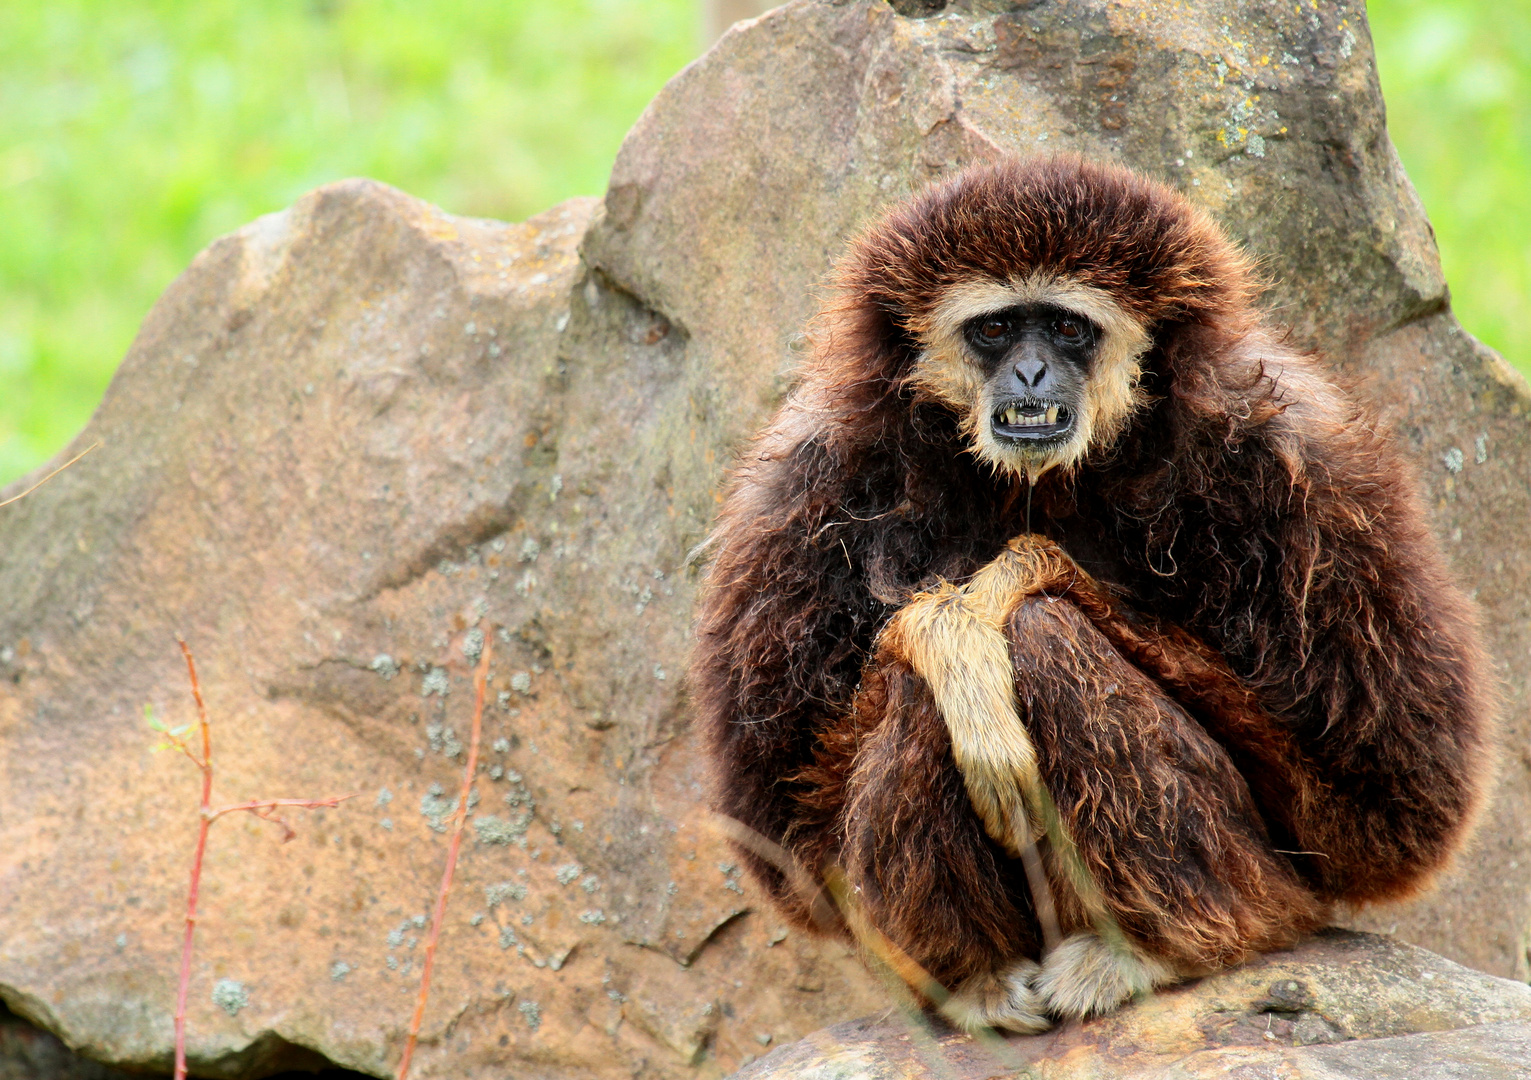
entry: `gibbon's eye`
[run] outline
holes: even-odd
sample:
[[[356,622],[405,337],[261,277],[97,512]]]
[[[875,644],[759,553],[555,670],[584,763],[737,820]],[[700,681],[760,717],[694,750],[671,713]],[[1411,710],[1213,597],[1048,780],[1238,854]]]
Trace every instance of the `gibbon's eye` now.
[[[1078,341],[1083,335],[1082,329],[1078,323],[1069,319],[1060,319],[1055,324],[1054,329],[1058,335],[1069,341]]]
[[[1010,329],[1010,325],[1008,321],[1000,319],[988,319],[979,328],[980,337],[987,342],[996,342],[1006,336]]]

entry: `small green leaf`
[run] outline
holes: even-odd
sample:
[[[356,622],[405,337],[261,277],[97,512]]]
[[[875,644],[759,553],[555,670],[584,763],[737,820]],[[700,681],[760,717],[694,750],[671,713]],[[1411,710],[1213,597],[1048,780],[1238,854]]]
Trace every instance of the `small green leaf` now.
[[[163,732],[168,731],[164,722],[154,715],[152,705],[145,702],[144,709],[144,714],[146,722],[152,730]]]

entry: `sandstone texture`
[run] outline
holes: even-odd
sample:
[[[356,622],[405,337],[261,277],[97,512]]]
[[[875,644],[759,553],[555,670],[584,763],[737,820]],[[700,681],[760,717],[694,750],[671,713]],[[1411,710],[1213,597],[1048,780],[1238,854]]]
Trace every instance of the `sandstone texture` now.
[[[0,981],[7,1003],[94,1059],[160,1069],[169,1063],[178,943],[199,789],[195,768],[177,753],[154,754],[144,706],[174,725],[195,715],[171,632],[182,632],[197,655],[212,718],[218,802],[361,792],[338,809],[290,816],[299,836],[284,846],[276,827],[242,814],[213,826],[198,930],[190,1045],[198,1070],[214,1076],[259,1075],[326,1059],[359,1071],[389,1076],[409,1020],[468,737],[471,664],[488,629],[495,654],[476,803],[440,953],[417,1076],[501,1076],[509,1061],[529,1076],[681,1075],[761,1031],[786,1039],[880,1002],[847,952],[786,937],[756,901],[700,811],[702,772],[684,726],[679,683],[690,599],[683,559],[704,533],[715,447],[693,441],[674,377],[685,333],[581,268],[576,252],[595,201],[570,202],[520,226],[456,219],[371,181],[329,186],[205,251],[153,311],[86,434],[103,448],[10,510],[5,569],[4,785],[0,800]]]
[[[194,716],[173,634],[195,649],[213,718],[218,802],[361,792],[339,808],[293,817],[297,838],[243,815],[213,826],[198,932],[189,1032],[195,1072],[249,1078],[320,1062],[390,1076],[407,1026],[462,764],[481,631],[495,648],[483,761],[414,1076],[720,1077],[776,1045],[893,1002],[846,950],[785,932],[703,813],[705,780],[681,688],[696,567],[726,461],[783,393],[819,283],[849,234],[882,206],[953,168],[1000,151],[1081,150],[1162,176],[1208,207],[1265,262],[1271,310],[1381,403],[1415,459],[1458,574],[1477,594],[1506,687],[1504,776],[1476,847],[1434,895],[1359,920],[1488,972],[1524,978],[1531,903],[1531,778],[1526,688],[1531,680],[1531,395],[1515,374],[1455,324],[1425,218],[1388,142],[1361,5],[1112,4],[1090,0],[953,4],[803,1],[738,26],[662,91],[625,142],[604,201],[573,200],[519,226],[456,218],[368,180],[329,186],[209,247],[153,309],[98,412],[69,454],[100,440],[100,449],[0,515],[0,1000],[90,1059],[141,1070],[169,1066],[177,952],[199,785],[190,762],[152,749],[144,708],[175,725]],[[1422,991],[1448,1023],[1350,1031],[1359,1047],[1489,1020]]]
[[[1511,1080],[1531,1073],[1531,986],[1466,969],[1424,950],[1368,934],[1333,930],[1290,952],[1268,955],[1239,968],[1152,996],[1109,1017],[1069,1025],[1044,1035],[979,1041],[905,1017],[842,1023],[775,1051],[737,1074],[737,1080],[978,1080],[1025,1075],[1033,1080],[1182,1080],[1218,1078],[1312,1080],[1460,1077]]]

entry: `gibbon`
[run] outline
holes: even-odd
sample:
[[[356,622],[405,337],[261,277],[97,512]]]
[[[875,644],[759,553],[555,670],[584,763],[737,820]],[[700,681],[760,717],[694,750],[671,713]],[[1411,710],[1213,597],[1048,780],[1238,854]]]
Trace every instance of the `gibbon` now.
[[[1136,994],[1294,943],[1341,906],[1396,899],[1420,890],[1462,841],[1488,784],[1491,698],[1473,611],[1448,574],[1407,467],[1372,413],[1261,320],[1251,264],[1207,216],[1168,188],[1124,169],[1068,157],[976,165],[891,210],[854,243],[836,271],[796,387],[736,463],[713,536],[690,679],[695,707],[717,774],[717,808],[814,875],[840,874],[846,898],[832,929],[859,922],[902,959],[916,990],[961,1027],[1040,1031],[1057,1020],[1108,1012]],[[812,925],[815,902],[759,847],[744,853],[761,883],[799,925]]]

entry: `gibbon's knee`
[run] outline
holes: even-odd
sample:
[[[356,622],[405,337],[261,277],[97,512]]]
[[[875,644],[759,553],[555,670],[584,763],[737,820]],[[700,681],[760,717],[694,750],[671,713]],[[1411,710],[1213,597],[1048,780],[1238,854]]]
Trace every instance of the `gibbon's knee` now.
[[[860,742],[846,786],[839,857],[861,917],[947,990],[974,977],[999,971],[1019,958],[1039,955],[1040,942],[1022,866],[989,840],[972,808],[967,790],[952,760],[948,733],[928,686],[904,662],[875,663],[862,689],[883,707],[879,724]]]
[[[1041,778],[1057,809],[1059,828],[1078,858],[1071,869],[1052,852],[1050,864],[1053,879],[1075,886],[1057,890],[1065,932],[1089,930],[1104,914],[1133,943],[1179,970],[1207,970],[1240,961],[1249,953],[1284,946],[1321,923],[1321,910],[1284,859],[1274,852],[1247,786],[1222,747],[1153,681],[1129,664],[1070,601],[1031,598],[1017,606],[1008,623],[1020,713],[1036,748]]]

